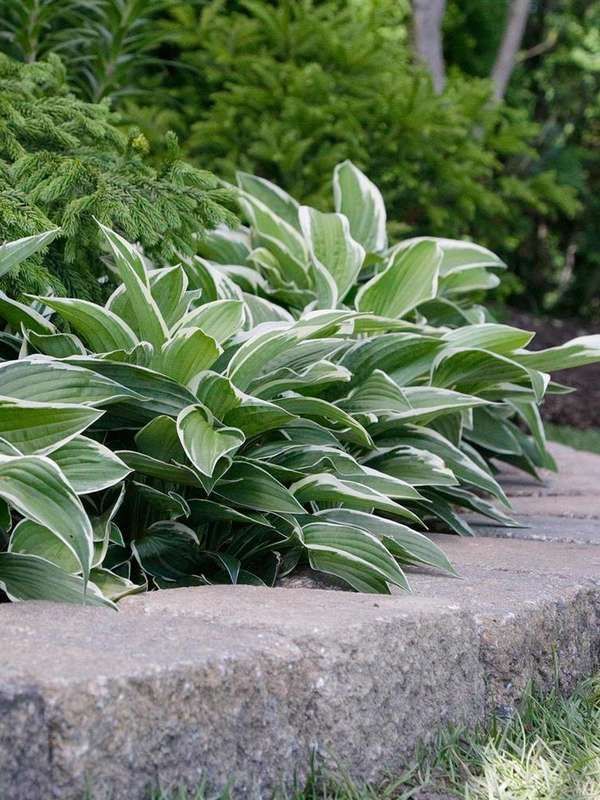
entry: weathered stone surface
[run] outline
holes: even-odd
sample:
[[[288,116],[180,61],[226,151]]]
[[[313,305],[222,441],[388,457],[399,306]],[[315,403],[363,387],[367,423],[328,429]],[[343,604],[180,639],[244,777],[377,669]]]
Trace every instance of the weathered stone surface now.
[[[41,716],[50,751],[50,796],[25,775],[17,781],[0,769],[0,796],[5,800],[55,797],[80,799],[88,783],[99,797],[142,799],[148,786],[197,785],[204,776],[215,790],[236,778],[238,797],[258,797],[307,770],[313,750],[358,777],[373,780],[402,765],[420,737],[427,741],[443,723],[465,724],[482,718],[484,703],[483,673],[478,659],[476,626],[466,615],[432,599],[381,597],[300,590],[211,587],[175,591],[129,600],[121,612],[36,604],[1,608],[2,674],[11,674],[9,686],[34,685],[43,702]],[[0,697],[14,717],[12,695],[5,690]],[[9,736],[0,717],[0,741]]]
[[[306,771],[315,750],[328,766],[338,765],[355,778],[374,781],[404,767],[419,741],[428,742],[447,723],[477,725],[493,710],[510,713],[529,681],[546,690],[557,679],[566,690],[600,664],[600,550],[595,519],[556,517],[550,511],[542,519],[523,512],[535,539],[516,538],[526,529],[509,529],[510,538],[435,537],[456,565],[460,578],[413,570],[408,572],[414,594],[383,597],[304,587],[332,587],[336,582],[299,577],[286,582],[287,588],[209,587],[154,593],[123,600],[120,611],[37,603],[0,606],[0,800],[81,800],[88,785],[98,800],[143,800],[149,787],[196,786],[204,779],[212,792],[234,781],[236,797],[259,800]],[[553,483],[553,493],[519,494],[514,499],[528,508],[551,501],[587,504],[589,498]],[[598,460],[588,464],[590,476],[599,474]]]
[[[469,521],[478,537],[525,539],[541,541],[589,544],[600,544],[600,521],[596,518],[564,517],[545,515],[523,516],[515,515],[516,521],[521,523],[522,527],[507,527],[494,524],[480,516],[473,515]]]
[[[501,463],[499,478],[509,496],[580,496],[584,495],[591,496],[597,495],[600,482],[600,457],[594,454],[578,450],[556,443],[549,443],[548,448],[556,461],[558,472],[541,470],[542,482],[537,481],[521,471]]]

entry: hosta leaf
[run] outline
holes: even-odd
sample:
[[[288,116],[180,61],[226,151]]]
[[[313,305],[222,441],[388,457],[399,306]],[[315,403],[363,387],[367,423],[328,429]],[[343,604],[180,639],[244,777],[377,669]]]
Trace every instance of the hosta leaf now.
[[[49,334],[39,334],[29,330],[26,333],[26,337],[29,343],[40,353],[56,358],[64,358],[75,355],[85,355],[86,351],[81,341],[75,335],[63,333]]]
[[[59,467],[69,483],[78,495],[104,490],[118,483],[126,477],[131,471],[108,447],[94,440],[84,436],[77,436],[53,452],[50,457]]]
[[[221,264],[245,264],[252,249],[249,232],[246,228],[230,229],[224,226],[220,226],[212,230],[203,232],[197,243],[199,253],[206,258]]]
[[[94,590],[90,584],[86,593],[82,577],[71,575],[50,562],[38,556],[9,553],[0,553],[0,586],[12,600],[47,600],[58,602],[76,603],[114,607],[112,603]]]
[[[407,333],[390,333],[359,341],[350,348],[343,356],[340,363],[349,370],[354,377],[353,381],[357,383],[367,377],[377,368],[385,372],[399,385],[404,386],[419,376],[429,372],[433,358],[444,346],[444,342],[437,338]]]
[[[209,410],[200,404],[185,408],[180,414],[177,420],[177,427],[180,440],[187,455],[192,464],[204,475],[212,477],[217,461],[223,456],[238,449],[245,441],[244,434],[239,429],[220,426]]]
[[[66,403],[78,405],[96,405],[110,403],[131,397],[138,401],[142,399],[138,393],[93,370],[39,356],[34,356],[17,361],[0,363],[0,388],[3,396],[26,401],[50,403]],[[102,363],[89,359],[85,363],[95,368]]]
[[[131,406],[141,417],[162,414],[176,416],[185,407],[196,400],[194,394],[176,381],[154,370],[131,364],[112,361],[81,357],[71,359],[69,363],[80,365],[88,371],[92,371],[124,388],[124,393],[131,396]]]
[[[395,318],[401,317],[423,302],[435,297],[437,290],[438,272],[442,256],[441,251],[435,243],[425,241],[394,255],[389,265],[360,289],[356,296],[356,306],[358,310],[373,313],[377,315]]]
[[[294,345],[297,339],[296,334],[292,331],[274,331],[270,330],[251,338],[240,347],[234,355],[228,365],[227,374],[232,383],[241,390],[245,390],[249,385],[263,370],[268,363],[278,355]]]
[[[293,317],[284,308],[261,297],[244,293],[243,297],[247,316],[246,329],[251,329],[266,322],[293,322]]]
[[[197,399],[213,413],[218,418],[222,420],[227,413],[241,404],[244,395],[236,389],[228,378],[213,371],[205,371],[198,376],[196,392]]]
[[[254,197],[268,207],[277,215],[295,228],[299,229],[298,215],[299,205],[290,195],[278,186],[263,178],[240,171],[236,175],[238,186],[246,193]],[[238,261],[226,261],[225,263],[242,263]]]
[[[465,432],[465,437],[471,442],[495,453],[520,455],[523,451],[519,440],[521,433],[516,425],[487,409],[475,409],[473,415],[473,429]]]
[[[125,286],[141,338],[149,342],[156,348],[160,348],[168,336],[167,326],[151,293],[148,277],[142,260],[135,248],[119,235],[106,226],[99,224],[110,246],[119,276]]]
[[[367,431],[352,417],[344,410],[328,402],[318,398],[300,397],[285,397],[277,400],[276,404],[290,413],[301,417],[315,420],[325,427],[340,431],[349,432],[345,437],[365,447],[371,447],[373,443]]]
[[[61,231],[59,227],[44,232],[12,241],[6,242],[0,246],[0,277],[4,275],[16,266],[52,242]]]
[[[45,455],[60,447],[94,423],[104,412],[84,406],[29,402],[22,400],[11,400],[0,397],[0,437],[15,447],[24,455],[36,454]]]
[[[201,487],[202,485],[196,473],[190,468],[183,465],[176,464],[172,464],[136,451],[128,451],[122,450],[115,453],[126,465],[140,474],[159,479],[168,483],[180,484],[197,487]]]
[[[187,295],[188,279],[184,270],[178,266],[155,270],[149,274],[150,290],[153,297],[168,328],[174,325],[186,312],[188,305]]]
[[[299,232],[264,203],[247,193],[241,192],[240,203],[245,213],[252,223],[267,249],[271,249],[269,245],[272,240],[280,244],[290,255],[293,260],[301,266],[308,263],[308,252],[303,239]]]
[[[531,332],[518,329],[510,326],[490,323],[464,326],[447,333],[442,337],[454,347],[480,348],[502,354],[507,354],[516,349],[526,347],[535,334]]]
[[[241,524],[252,525],[259,524],[262,526],[268,526],[267,519],[259,514],[251,515],[232,508],[226,505],[206,499],[194,499],[189,502],[190,510],[190,525],[194,526],[218,522],[232,522]]]
[[[302,231],[307,242],[312,261],[328,271],[336,284],[338,297],[341,301],[357,280],[365,255],[365,249],[351,237],[347,216],[335,213],[323,213],[307,206],[301,206],[299,216]]]
[[[245,507],[259,511],[295,514],[304,513],[304,509],[289,490],[273,477],[264,469],[253,463],[238,460],[233,464],[224,477],[218,481],[215,491],[224,498],[235,505]]]
[[[341,405],[350,413],[373,413],[380,417],[390,416],[393,420],[413,421],[420,418],[430,419],[439,414],[485,404],[486,401],[476,397],[449,390],[425,386],[401,388],[381,370],[375,370],[372,375],[353,392]]]
[[[117,315],[97,304],[84,300],[69,298],[47,297],[39,297],[38,300],[60,314],[83,339],[91,350],[95,352],[104,352],[121,349],[127,349],[135,347],[138,343],[137,337],[132,329]]]
[[[516,353],[512,354],[513,359],[527,368],[543,372],[554,371],[581,366],[597,362],[600,358],[600,334],[578,337],[559,346],[537,351]]]
[[[448,387],[472,394],[476,394],[486,388],[499,383],[510,382],[525,382],[530,384],[532,379],[531,375],[526,369],[511,358],[485,350],[474,348],[459,348],[442,352],[436,359],[433,365],[431,381],[434,386]]]
[[[369,511],[377,509],[395,516],[405,517],[419,523],[418,518],[410,511],[379,492],[368,487],[352,481],[341,480],[332,474],[322,473],[306,477],[291,486],[290,490],[299,501],[303,503],[309,502],[342,504],[349,508]]]
[[[298,417],[276,404],[247,395],[242,404],[231,410],[224,416],[223,420],[225,424],[241,430],[245,436],[249,438],[270,430],[277,429]]]
[[[175,419],[165,416],[156,416],[135,435],[136,445],[141,452],[154,458],[169,461],[174,460],[180,462],[185,462],[185,452],[180,442]]]
[[[133,481],[132,485],[138,497],[150,507],[154,513],[158,515],[158,519],[177,519],[183,517],[188,517],[190,513],[190,508],[186,500],[180,495],[173,491],[166,493],[159,490],[149,485]]]
[[[82,570],[79,559],[71,547],[47,528],[28,519],[23,519],[15,527],[12,533],[9,545],[8,552],[38,556],[47,560],[59,567],[67,573],[76,574]]]
[[[447,276],[440,278],[439,285],[440,294],[447,295],[463,294],[478,291],[487,291],[493,289],[499,285],[500,281],[498,276],[482,268],[477,268],[460,271],[457,271]]]
[[[458,479],[471,484],[495,496],[508,506],[510,505],[501,487],[492,475],[436,431],[421,427],[410,427],[403,431],[397,429],[389,441],[393,449],[401,445],[407,445],[431,452],[439,456],[452,471]],[[382,436],[383,441],[378,441],[378,444],[384,445],[386,441]]]
[[[432,540],[422,533],[415,531],[400,523],[360,511],[345,509],[332,509],[318,512],[314,516],[332,523],[350,525],[367,531],[381,540],[397,559],[406,564],[425,564],[448,572],[455,573],[453,566],[443,552]]]
[[[269,399],[285,391],[294,391],[300,394],[317,394],[328,388],[328,384],[347,383],[351,381],[353,375],[345,368],[325,359],[317,361],[298,372],[289,368],[282,368],[271,373],[264,375],[255,385],[251,384],[249,388],[251,392],[262,398]]]
[[[22,324],[27,329],[35,332],[39,334],[51,334],[56,332],[54,325],[31,307],[10,298],[0,291],[0,318],[10,325],[13,329],[18,330]]]
[[[242,327],[244,319],[244,302],[236,299],[225,299],[210,302],[188,312],[175,327],[181,330],[188,328],[200,328],[206,335],[212,337],[217,343],[222,343],[238,332]]]
[[[136,537],[132,543],[132,551],[143,570],[153,576],[173,581],[194,574],[199,574],[199,558],[200,552],[196,535],[190,528],[178,522],[168,520],[155,523],[148,528],[142,536]]]
[[[445,464],[442,458],[425,450],[405,445],[401,445],[382,452],[376,452],[368,457],[366,462],[389,475],[395,476],[414,486],[456,485],[457,480],[452,471]]]
[[[20,457],[0,456],[0,496],[25,517],[47,528],[66,543],[76,554],[86,581],[91,563],[93,546],[93,536],[91,524],[79,499],[75,494],[57,465],[45,456],[24,456]]]
[[[351,233],[354,239],[362,245],[367,252],[379,252],[385,250],[387,243],[385,206],[381,194],[376,186],[349,160],[339,163],[335,168],[333,178],[333,187],[335,210],[348,218]]]
[[[442,251],[442,261],[440,265],[440,276],[444,277],[453,273],[480,268],[505,268],[505,264],[498,256],[491,251],[473,242],[435,237],[416,237],[405,240],[394,246],[393,251],[405,250],[420,242],[427,241],[436,243]]]
[[[167,341],[153,359],[152,367],[157,371],[192,389],[196,386],[198,374],[211,367],[218,357],[222,350],[214,339],[202,330],[190,328],[181,330],[172,338]]]
[[[319,559],[313,560],[314,555],[322,553],[340,558],[340,568],[345,560],[351,561],[355,568],[362,567],[365,573],[373,573],[385,581],[409,590],[408,582],[394,558],[378,538],[365,530],[346,523],[342,524],[318,521],[304,526],[302,536],[312,567],[318,569],[315,565],[319,563]],[[334,573],[348,581],[353,586],[351,573],[345,577],[338,572]]]
[[[136,585],[132,581],[104,568],[94,568],[90,574],[90,583],[96,587],[102,595],[111,601],[116,602],[126,596],[145,591],[146,585]]]

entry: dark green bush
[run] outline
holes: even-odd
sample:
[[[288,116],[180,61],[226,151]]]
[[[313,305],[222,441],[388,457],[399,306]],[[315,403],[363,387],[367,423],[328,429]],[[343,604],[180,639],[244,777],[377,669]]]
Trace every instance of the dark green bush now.
[[[215,177],[180,160],[175,136],[168,137],[165,159],[158,167],[151,163],[147,139],[137,131],[125,136],[116,125],[118,120],[105,104],[87,103],[75,98],[67,89],[65,70],[56,56],[50,56],[48,61],[24,65],[0,54],[0,241],[19,238],[60,225],[63,231],[45,255],[29,258],[15,275],[3,280],[3,287],[13,293],[53,290],[75,292],[80,296],[94,296],[100,291],[97,278],[105,270],[98,253],[98,227],[93,218],[105,222],[141,244],[147,252],[160,261],[175,257],[175,252],[191,253],[195,233],[232,217],[222,203],[232,203],[227,191],[217,188]]]
[[[525,109],[489,105],[489,84],[484,80],[452,72],[445,94],[435,96],[428,76],[414,65],[407,37],[406,5],[382,0],[359,3],[304,0],[270,5],[263,2],[243,2],[243,10],[231,11],[221,2],[210,3],[199,10],[190,4],[176,8],[171,33],[185,63],[197,69],[199,77],[186,82],[186,73],[179,72],[173,87],[183,101],[182,131],[192,129],[184,144],[190,155],[230,179],[236,167],[271,178],[304,201],[322,206],[330,202],[328,175],[336,161],[349,157],[367,171],[382,189],[392,219],[399,221],[397,232],[472,236],[506,255],[527,240],[538,219],[552,220],[557,214],[570,216],[578,209],[574,189],[557,183],[555,172],[537,159],[538,130]]]

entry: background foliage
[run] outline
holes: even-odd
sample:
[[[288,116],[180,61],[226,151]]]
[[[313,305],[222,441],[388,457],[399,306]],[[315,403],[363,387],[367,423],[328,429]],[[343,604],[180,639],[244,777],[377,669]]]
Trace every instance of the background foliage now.
[[[234,217],[221,203],[230,201],[227,191],[217,187],[215,177],[180,160],[175,135],[168,134],[161,163],[152,161],[147,140],[135,129],[125,133],[117,126],[118,120],[105,103],[88,103],[70,94],[63,65],[54,53],[46,61],[22,64],[0,54],[0,240],[12,240],[61,225],[61,236],[56,239],[45,256],[37,255],[23,263],[18,271],[3,280],[3,287],[16,294],[26,291],[46,292],[49,286],[57,292],[73,292],[86,298],[102,292],[96,278],[105,271],[99,252],[96,219],[110,224],[139,243],[159,260],[171,258],[177,252],[193,252],[193,236],[204,228]]]

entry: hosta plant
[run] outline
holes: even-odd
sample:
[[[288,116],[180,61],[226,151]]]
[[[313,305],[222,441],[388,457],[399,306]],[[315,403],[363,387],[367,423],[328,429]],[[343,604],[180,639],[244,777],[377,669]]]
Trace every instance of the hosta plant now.
[[[473,300],[498,284],[505,265],[494,253],[472,242],[428,237],[415,238],[393,243],[387,239],[385,204],[377,187],[348,160],[335,167],[332,184],[335,213],[325,213],[308,206],[302,206],[280,188],[259,177],[238,172],[238,194],[248,225],[233,231],[222,228],[209,234],[200,245],[206,266],[243,290],[280,305],[296,318],[314,309],[334,308],[358,314],[345,330],[351,341],[332,360],[352,374],[349,382],[324,388],[323,396],[349,413],[366,428],[375,445],[373,452],[361,456],[363,462],[396,473],[401,453],[405,470],[411,462],[407,447],[439,456],[455,475],[458,484],[423,486],[420,511],[458,533],[471,533],[468,524],[455,513],[458,505],[490,516],[499,521],[510,522],[505,513],[489,504],[490,495],[506,507],[508,503],[494,476],[497,461],[505,461],[536,475],[538,467],[555,467],[547,448],[539,409],[545,393],[570,391],[550,379],[550,371],[592,363],[600,358],[600,336],[586,336],[545,351],[527,351],[534,333],[496,323],[491,314]]]
[[[0,489],[4,551],[0,555],[0,582],[9,599],[37,597],[105,603],[147,588],[223,582],[270,585],[300,565],[332,574],[359,590],[387,593],[392,585],[408,588],[402,565],[427,565],[450,571],[452,566],[424,531],[426,527],[470,533],[468,524],[457,511],[461,507],[510,525],[509,504],[494,474],[498,458],[534,472],[538,466],[551,466],[538,407],[546,391],[565,391],[549,379],[549,371],[600,359],[600,337],[586,337],[546,351],[526,351],[532,333],[497,324],[468,298],[495,283],[502,264],[492,253],[471,243],[427,238],[388,244],[381,195],[365,176],[348,162],[338,166],[333,180],[337,213],[327,214],[299,205],[275,186],[248,175],[240,175],[240,199],[250,227],[216,231],[198,243],[203,255],[174,267],[155,267],[132,245],[107,228],[101,228],[120,284],[103,308],[85,300],[37,296],[28,305],[0,295],[0,314],[8,326],[0,337],[3,361],[0,365]],[[1,247],[0,270],[8,270],[46,241],[36,235]]]
[[[110,604],[127,594],[149,588],[224,582],[270,585],[301,563],[337,576],[356,589],[386,593],[391,585],[409,588],[401,565],[422,563],[445,570],[452,569],[442,552],[422,532],[419,509],[426,501],[420,485],[452,486],[458,482],[439,456],[409,445],[390,455],[390,467],[369,462],[379,454],[361,414],[325,399],[332,386],[350,387],[354,375],[340,360],[355,343],[349,334],[362,315],[342,309],[312,310],[294,317],[282,308],[243,291],[201,259],[179,267],[153,268],[139,251],[110,229],[102,228],[120,284],[104,307],[82,299],[40,296],[29,305],[0,294],[0,315],[7,325],[0,335],[0,587],[10,600],[37,598]],[[53,231],[0,246],[0,273],[11,270],[55,235]]]

